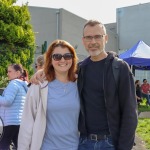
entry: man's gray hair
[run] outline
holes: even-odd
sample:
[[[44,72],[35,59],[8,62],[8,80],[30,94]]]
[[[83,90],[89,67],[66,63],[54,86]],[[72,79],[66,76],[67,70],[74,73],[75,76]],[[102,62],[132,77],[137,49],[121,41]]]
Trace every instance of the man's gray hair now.
[[[100,21],[97,20],[88,20],[85,24],[83,28],[83,31],[84,31],[84,29],[86,26],[95,26],[95,25],[98,25],[98,24],[101,25],[102,28],[102,27],[106,35],[106,27],[104,26],[104,24],[102,24]],[[83,33],[84,33],[84,32]],[[83,35],[84,35],[84,34]]]

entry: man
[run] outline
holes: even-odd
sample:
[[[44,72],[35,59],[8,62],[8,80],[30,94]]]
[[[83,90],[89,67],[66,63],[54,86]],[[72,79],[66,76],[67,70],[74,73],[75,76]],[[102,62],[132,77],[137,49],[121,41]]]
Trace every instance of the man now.
[[[137,125],[136,100],[134,82],[132,74],[129,69],[128,65],[122,61],[120,63],[119,81],[117,86],[115,86],[115,81],[112,70],[112,62],[114,58],[113,54],[105,52],[105,45],[108,40],[108,36],[104,25],[98,21],[94,20],[89,20],[85,25],[83,31],[83,36],[82,40],[86,50],[87,50],[91,57],[89,57],[79,64],[78,81],[78,85],[79,93],[81,101],[81,112],[79,122],[80,139],[79,150],[96,150],[93,148],[97,146],[97,150],[131,150],[133,146],[136,127]]]
[[[83,31],[83,36],[82,40],[84,45],[90,56],[83,61],[79,63],[78,76],[78,87],[81,103],[81,111],[79,119],[79,123],[80,139],[78,150],[131,150],[133,146],[134,142],[135,132],[137,124],[136,102],[135,89],[133,77],[128,66],[124,61],[120,61],[118,86],[116,84],[115,79],[113,75],[112,64],[114,57],[114,53],[107,53],[105,50],[105,45],[108,40],[108,36],[104,25],[98,21],[94,20],[89,20],[85,25]]]

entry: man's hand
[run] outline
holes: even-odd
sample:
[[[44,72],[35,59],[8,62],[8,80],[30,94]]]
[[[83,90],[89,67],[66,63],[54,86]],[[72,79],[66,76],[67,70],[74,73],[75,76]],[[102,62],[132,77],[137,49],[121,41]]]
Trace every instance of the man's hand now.
[[[31,76],[30,83],[35,84],[39,84],[41,81],[41,83],[44,82],[45,78],[46,80],[45,75],[43,69],[38,70],[32,77]]]

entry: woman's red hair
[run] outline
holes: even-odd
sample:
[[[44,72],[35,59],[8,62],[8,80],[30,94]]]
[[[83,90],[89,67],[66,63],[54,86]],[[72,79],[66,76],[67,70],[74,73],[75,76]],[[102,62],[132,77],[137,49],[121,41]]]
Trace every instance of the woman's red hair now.
[[[62,40],[55,40],[48,48],[45,54],[45,57],[44,70],[46,78],[49,82],[55,79],[55,73],[52,63],[52,56],[53,52],[56,47],[68,48],[71,54],[73,54],[72,62],[72,66],[70,68],[68,72],[68,77],[69,81],[74,81],[76,80],[75,75],[75,73],[77,69],[77,60],[78,60],[75,50],[72,45],[67,42],[68,41]]]

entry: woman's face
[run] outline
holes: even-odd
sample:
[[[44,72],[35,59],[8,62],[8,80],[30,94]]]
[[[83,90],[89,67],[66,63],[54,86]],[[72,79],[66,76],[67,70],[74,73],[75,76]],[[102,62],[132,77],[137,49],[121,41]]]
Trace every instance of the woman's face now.
[[[36,64],[35,66],[36,70],[37,71],[43,68],[43,66],[42,66],[37,63]]]
[[[17,78],[21,76],[21,75],[20,71],[13,70],[15,69],[11,66],[9,66],[7,70],[7,75],[9,80],[12,80]]]
[[[53,52],[52,57],[52,64],[56,73],[58,74],[59,73],[68,73],[69,70],[72,65],[72,60],[71,53],[67,47],[64,48],[60,47],[56,47]],[[63,57],[61,58],[61,55],[66,57],[66,59]],[[58,58],[59,55],[60,60],[56,59]]]

